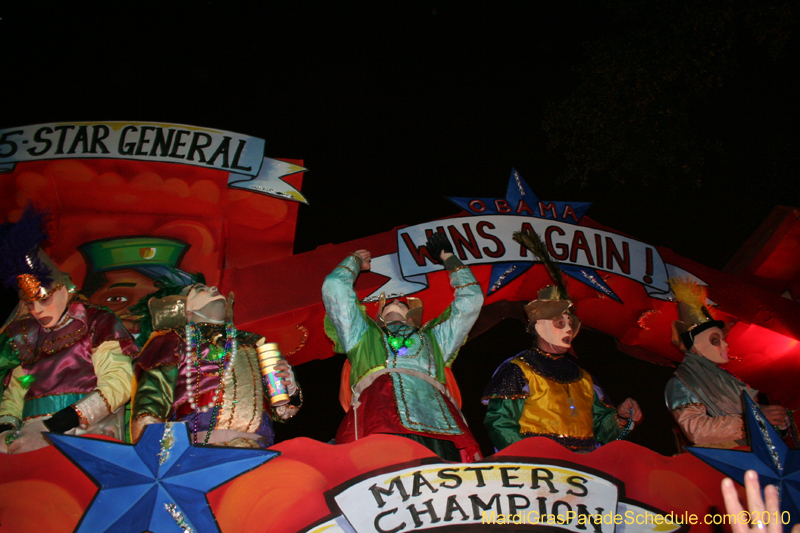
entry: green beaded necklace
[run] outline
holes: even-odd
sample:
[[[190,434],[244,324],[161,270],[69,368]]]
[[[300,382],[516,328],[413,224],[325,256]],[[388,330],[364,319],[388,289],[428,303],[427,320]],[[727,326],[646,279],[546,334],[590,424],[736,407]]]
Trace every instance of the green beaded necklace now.
[[[415,328],[412,328],[406,335],[392,335],[387,332],[387,343],[388,345],[395,355],[403,357],[408,356],[408,350],[416,344],[416,340],[411,337],[419,331]]]

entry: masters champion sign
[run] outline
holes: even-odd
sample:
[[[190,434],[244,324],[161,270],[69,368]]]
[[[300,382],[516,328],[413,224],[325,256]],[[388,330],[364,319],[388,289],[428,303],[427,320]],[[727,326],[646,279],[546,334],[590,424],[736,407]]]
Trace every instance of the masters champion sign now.
[[[647,509],[636,503],[623,501],[624,490],[621,482],[603,473],[568,463],[491,462],[471,464],[432,464],[361,476],[334,490],[328,495],[329,506],[339,514],[332,519],[309,530],[315,532],[395,533],[409,531],[455,530],[459,531],[486,530],[486,526],[543,526],[576,533],[591,532],[596,533],[657,531],[667,533],[680,530],[683,525],[656,510]]]

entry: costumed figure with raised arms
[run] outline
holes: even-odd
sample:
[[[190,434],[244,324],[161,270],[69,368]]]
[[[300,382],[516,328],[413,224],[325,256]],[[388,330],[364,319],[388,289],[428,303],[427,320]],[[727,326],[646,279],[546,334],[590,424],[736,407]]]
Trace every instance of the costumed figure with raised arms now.
[[[684,352],[683,362],[678,366],[673,377],[667,384],[665,391],[665,402],[682,432],[691,443],[697,446],[716,448],[730,448],[746,445],[742,394],[747,394],[755,402],[758,392],[725,370],[722,365],[729,363],[726,323],[714,319],[707,308],[707,288],[684,278],[670,278],[669,283],[678,304],[678,320],[672,323],[672,342]],[[781,430],[786,430],[790,424],[786,409],[777,405],[758,405],[762,412],[772,425]]]
[[[131,421],[131,439],[137,442],[148,424],[166,422],[186,422],[194,443],[241,447],[264,448],[272,445],[276,439],[272,421],[284,421],[293,417],[302,406],[302,392],[295,379],[293,369],[285,359],[280,359],[275,367],[277,377],[286,389],[281,402],[265,393],[265,381],[260,370],[258,351],[269,347],[261,335],[236,329],[233,323],[233,293],[227,299],[214,287],[207,287],[198,277],[198,283],[186,286],[173,285],[166,279],[159,282],[161,289],[131,309],[142,318],[139,325],[140,337],[148,339],[134,365],[135,392],[132,400]]]
[[[483,302],[482,290],[469,269],[453,255],[453,249],[444,233],[433,233],[426,245],[428,252],[447,269],[455,294],[454,299],[441,315],[426,323],[422,322],[423,301],[415,298],[388,300],[382,294],[375,321],[369,317],[357,298],[353,286],[360,272],[369,270],[371,258],[369,251],[360,250],[347,257],[326,277],[322,290],[323,301],[327,314],[325,322],[326,332],[333,341],[335,351],[347,354],[350,365],[349,383],[352,388],[351,406],[340,426],[336,438],[337,445],[378,433],[400,435],[421,443],[444,459],[461,462],[470,462],[480,457],[479,448],[446,386],[446,367],[450,366],[478,316]]]
[[[0,452],[21,453],[48,446],[43,434],[47,432],[78,435],[86,433],[103,434],[122,440],[124,436],[124,406],[129,401],[132,371],[131,356],[137,353],[136,343],[115,314],[78,297],[69,276],[58,268],[40,247],[47,239],[48,215],[29,204],[16,224],[6,222],[0,229],[0,272],[5,286],[17,288],[20,303],[0,335],[0,358],[7,367],[19,361],[7,377],[0,408]]]
[[[543,262],[555,284],[541,288],[536,298],[524,307],[529,321],[528,330],[534,337],[533,347],[504,362],[495,372],[483,396],[483,403],[489,407],[484,422],[494,446],[499,450],[527,437],[541,436],[549,438],[574,451],[590,452],[598,446],[627,435],[634,425],[642,420],[642,413],[636,401],[628,397],[617,409],[608,402],[590,374],[581,369],[568,353],[581,325],[572,308],[573,303],[568,294],[559,269],[550,257],[544,244],[535,232],[515,233],[514,239],[527,247]]]

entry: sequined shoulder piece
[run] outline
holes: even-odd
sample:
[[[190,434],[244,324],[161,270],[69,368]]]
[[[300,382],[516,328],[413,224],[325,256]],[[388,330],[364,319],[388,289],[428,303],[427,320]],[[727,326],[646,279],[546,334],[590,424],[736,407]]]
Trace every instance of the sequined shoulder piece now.
[[[65,325],[52,331],[48,331],[40,325],[36,319],[29,315],[10,323],[6,329],[6,333],[14,344],[23,364],[31,364],[38,360],[41,355],[57,353],[70,347],[87,335],[88,331],[85,312],[83,307],[73,302],[68,307],[67,314],[70,319]]]
[[[241,346],[246,346],[255,347],[256,344],[261,337],[259,334],[246,331],[237,330],[236,336],[238,344]]]
[[[583,376],[583,371],[576,363],[565,354],[561,355],[549,354],[535,350],[527,350],[519,355],[518,359],[522,361],[533,372],[547,379],[560,383],[572,383],[580,380]]]
[[[196,325],[196,331],[199,336],[200,343],[210,343],[219,346],[224,346],[226,341],[226,326],[223,324],[200,323]],[[241,346],[246,346],[255,347],[255,345],[262,336],[258,334],[241,330],[236,330],[236,337],[237,343]],[[185,341],[186,333],[184,328],[175,328],[172,331]]]
[[[492,378],[483,395],[482,400],[487,401],[493,399],[523,399],[528,397],[528,384],[523,372],[518,365],[508,362],[499,368]]]

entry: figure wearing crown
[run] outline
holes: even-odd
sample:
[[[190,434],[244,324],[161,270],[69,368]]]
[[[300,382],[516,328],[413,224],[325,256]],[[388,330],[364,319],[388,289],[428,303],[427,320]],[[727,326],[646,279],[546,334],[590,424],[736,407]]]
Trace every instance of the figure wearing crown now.
[[[3,361],[15,356],[19,362],[8,377],[0,408],[0,453],[21,453],[48,446],[43,434],[47,432],[75,434],[94,433],[124,439],[124,405],[129,401],[132,373],[131,356],[137,353],[135,342],[116,315],[77,296],[68,275],[60,271],[40,246],[48,239],[46,214],[28,205],[18,223],[6,223],[0,226],[0,274],[5,285],[17,289],[20,303],[2,332]]]
[[[672,342],[685,352],[684,360],[677,368],[672,379],[668,382],[665,391],[666,404],[684,435],[696,446],[715,448],[731,448],[746,444],[743,414],[743,392],[755,401],[758,392],[721,368],[729,362],[726,323],[713,318],[706,306],[706,288],[686,279],[672,279],[668,281],[678,303],[679,319],[672,324]],[[783,430],[788,428],[787,409],[776,405],[759,405],[760,408],[771,424]]]
[[[538,291],[537,298],[524,306],[529,322],[527,331],[535,337],[533,346],[505,362],[497,369],[484,393],[483,401],[488,407],[484,422],[493,444],[499,450],[527,437],[541,436],[549,438],[576,452],[590,452],[599,445],[624,436],[643,418],[636,400],[628,398],[616,409],[603,398],[602,390],[595,386],[592,376],[579,367],[567,353],[582,324],[572,309],[573,303],[568,295],[558,266],[551,259],[544,244],[535,232],[517,232],[513,237],[533,252],[544,264],[555,283]]]

